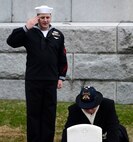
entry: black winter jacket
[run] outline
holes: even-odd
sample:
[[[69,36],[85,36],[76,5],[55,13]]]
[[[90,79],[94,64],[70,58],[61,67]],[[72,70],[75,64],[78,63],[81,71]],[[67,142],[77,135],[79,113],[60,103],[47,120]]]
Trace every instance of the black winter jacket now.
[[[11,47],[15,48],[24,46],[26,48],[27,54],[26,73],[26,80],[58,80],[59,78],[63,80],[64,80],[66,75],[67,69],[67,63],[66,52],[64,44],[64,37],[62,33],[58,30],[54,28],[50,28],[50,29],[46,37],[45,38],[43,34],[37,26],[35,26],[31,29],[26,31],[25,32],[24,27],[19,27],[21,28],[14,29],[10,36],[8,37],[7,42]]]
[[[106,98],[104,98],[100,105],[100,106],[98,110],[94,121],[94,125],[98,126],[102,128],[103,136],[103,142],[119,142],[119,121],[116,114],[115,108],[114,101]],[[67,142],[67,128],[74,125],[81,124],[90,124],[90,122],[83,112],[82,112],[81,108],[79,108],[77,104],[72,104],[68,109],[68,114],[67,123],[66,121],[65,127],[63,131],[62,140],[61,142]],[[89,142],[89,140],[87,141]]]

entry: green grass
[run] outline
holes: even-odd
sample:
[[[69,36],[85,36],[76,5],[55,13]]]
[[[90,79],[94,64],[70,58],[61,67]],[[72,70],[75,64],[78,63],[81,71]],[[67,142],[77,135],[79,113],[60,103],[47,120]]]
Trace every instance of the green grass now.
[[[26,116],[25,109],[26,111],[25,105],[25,101],[9,100],[0,100],[0,142],[25,142],[26,140]],[[133,142],[133,105],[118,105],[117,103],[116,108],[116,109],[120,122],[127,128],[130,139],[130,142]],[[67,115],[67,107],[72,103],[69,103],[59,102],[57,106],[57,112],[56,129],[55,142],[59,142],[61,137],[61,132],[62,134],[63,127],[66,121]]]
[[[132,126],[133,128],[133,105],[116,105],[117,114],[118,114],[120,122],[125,125]]]
[[[24,101],[20,101],[14,100],[15,101],[7,100],[0,100],[0,126],[6,125],[13,128],[20,127],[23,129],[21,130],[25,130],[26,127],[25,126],[26,117],[25,108],[25,103]]]

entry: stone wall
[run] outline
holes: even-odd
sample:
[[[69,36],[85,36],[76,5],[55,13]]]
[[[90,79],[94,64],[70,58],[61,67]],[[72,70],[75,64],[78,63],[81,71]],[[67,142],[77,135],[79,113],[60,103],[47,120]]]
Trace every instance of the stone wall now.
[[[118,103],[129,104],[133,103],[133,23],[68,23],[70,24],[53,23],[53,25],[59,29],[64,33],[65,37],[65,43],[67,50],[68,64],[69,66],[67,74],[67,79],[64,83],[64,87],[60,90],[58,90],[58,101],[74,101],[76,96],[80,91],[81,86],[86,85],[91,85],[101,92],[106,97],[113,99]],[[24,84],[24,80],[26,57],[26,53],[23,47],[16,49],[11,48],[6,44],[6,40],[9,35],[14,28],[19,27],[24,25],[24,23],[1,23],[0,26],[0,89],[0,99],[25,99]]]
[[[1,12],[0,17],[0,22],[4,22],[8,23],[13,22],[13,23],[20,22],[24,22],[28,19],[36,15],[34,8],[38,6],[46,4],[54,8],[53,13],[53,22],[112,22],[129,21],[133,21],[133,16],[132,12],[133,2],[132,0],[33,0],[5,0],[0,0],[0,8]]]

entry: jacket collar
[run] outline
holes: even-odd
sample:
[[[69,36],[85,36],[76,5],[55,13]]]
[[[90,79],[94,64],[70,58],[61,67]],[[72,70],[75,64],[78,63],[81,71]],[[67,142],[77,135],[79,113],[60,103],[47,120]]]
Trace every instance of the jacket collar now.
[[[40,24],[37,24],[34,26],[33,27],[40,30],[41,32],[41,29],[39,25]],[[52,29],[53,29],[52,25],[50,24],[48,32],[49,31]]]

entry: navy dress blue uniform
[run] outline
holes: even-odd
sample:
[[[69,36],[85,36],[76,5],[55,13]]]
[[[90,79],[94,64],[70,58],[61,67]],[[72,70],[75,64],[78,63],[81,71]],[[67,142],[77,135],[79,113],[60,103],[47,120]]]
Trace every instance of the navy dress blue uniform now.
[[[46,37],[45,38],[38,25],[38,24],[32,28],[28,30],[25,26],[14,29],[12,33],[8,36],[7,42],[11,47],[16,48],[24,46],[26,48],[27,54],[26,70],[25,77],[26,104],[27,106],[27,141],[30,142],[53,142],[55,130],[56,107],[57,101],[57,84],[58,80],[65,80],[65,78],[67,70],[67,63],[66,52],[64,44],[64,36],[61,31],[58,30],[50,25],[49,30]]]
[[[67,142],[67,131],[66,131],[68,127],[79,124],[91,124],[90,120],[89,120],[83,112],[82,109],[91,109],[97,107],[98,104],[99,106],[99,107],[95,116],[93,124],[102,128],[103,138],[103,142],[122,142],[124,141],[119,141],[120,133],[119,134],[120,129],[120,125],[119,122],[115,109],[114,101],[110,99],[106,98],[102,98],[102,94],[94,89],[93,87],[88,88],[88,87],[85,88],[84,87],[79,95],[78,95],[76,99],[76,103],[75,103],[68,107],[68,117],[63,131],[62,138],[61,142]],[[82,96],[84,89],[86,89],[87,92],[88,90],[88,95],[87,97]],[[126,141],[124,142],[128,142],[128,137],[126,135]],[[126,133],[126,130],[124,130],[124,133]],[[86,99],[82,100],[83,97]],[[122,138],[123,133],[121,138],[124,139]],[[88,97],[88,101],[87,99]]]

